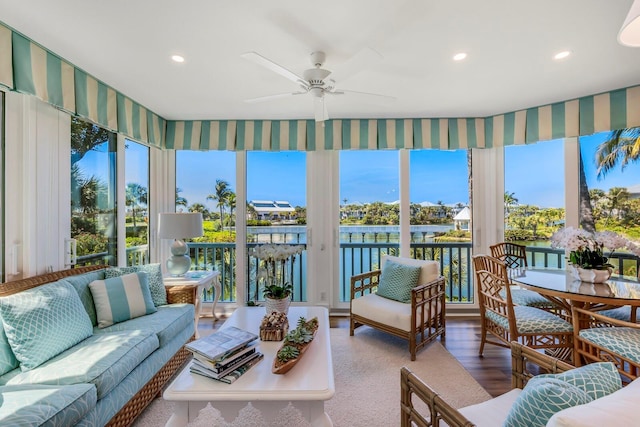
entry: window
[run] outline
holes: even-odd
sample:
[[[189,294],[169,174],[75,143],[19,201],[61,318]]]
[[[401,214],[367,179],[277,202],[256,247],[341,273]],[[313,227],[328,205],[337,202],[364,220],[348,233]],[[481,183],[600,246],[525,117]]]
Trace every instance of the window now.
[[[549,237],[565,224],[565,193],[564,140],[555,140],[528,145],[507,146],[504,150],[505,186],[504,202],[505,228],[505,240],[525,245],[529,254],[529,265],[533,266],[559,268],[563,267],[564,253],[560,254],[550,249]]]
[[[71,123],[71,237],[76,240],[77,265],[104,263],[117,266],[116,175],[116,134],[76,118],[72,118]]]
[[[410,152],[410,202],[411,256],[420,259],[439,260],[442,274],[445,278],[447,299],[451,302],[473,302],[473,294],[471,256],[471,246],[472,238],[468,154],[466,150],[445,151],[441,150],[415,150]]]
[[[235,267],[235,211],[237,202],[235,196],[236,180],[235,153],[226,151],[208,151],[204,152],[180,150],[176,152],[176,174],[175,203],[177,212],[202,212],[203,218],[204,236],[189,242],[191,257],[195,262],[195,270],[219,270],[222,292],[218,301],[226,302],[235,301],[236,294]],[[205,290],[204,301],[213,301],[213,288]]]
[[[149,262],[148,254],[149,216],[148,208],[149,204],[149,148],[133,141],[125,140],[125,196],[126,212],[125,217],[127,260],[127,265],[135,265],[144,264]]]

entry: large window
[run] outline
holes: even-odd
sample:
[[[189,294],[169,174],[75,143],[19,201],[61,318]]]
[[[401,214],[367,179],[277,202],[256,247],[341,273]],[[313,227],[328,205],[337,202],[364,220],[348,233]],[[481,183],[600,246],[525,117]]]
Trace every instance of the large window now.
[[[637,138],[626,131],[620,133],[604,132],[580,138],[581,171],[580,190],[581,199],[580,208],[580,226],[591,231],[613,231],[636,241],[640,241],[640,167],[636,162],[633,147],[638,145]],[[617,274],[637,276],[635,258],[624,251],[618,255],[611,258],[611,263],[615,265]]]
[[[505,192],[504,196],[505,240],[528,246],[529,265],[561,268],[563,257],[549,256],[550,248],[549,238],[555,231],[564,226],[565,218],[565,191],[564,140],[554,140],[527,145],[507,146],[504,150],[504,172]]]
[[[236,257],[235,244],[236,180],[235,153],[226,151],[176,151],[176,179],[175,200],[177,212],[201,212],[203,216],[204,236],[189,242],[191,257],[194,263],[191,269],[206,270],[219,270],[222,287],[222,292],[219,301],[235,301],[235,261]],[[206,290],[204,298],[210,302],[213,298],[213,288]]]
[[[99,263],[117,265],[116,177],[116,134],[76,118],[72,118],[71,125],[71,237],[76,241],[77,264],[81,265]]]
[[[341,302],[348,302],[350,298],[350,276],[379,268],[381,254],[398,255],[400,214],[399,193],[399,168],[398,151],[382,151],[341,151],[339,156],[340,220],[340,267],[339,294]]]
[[[149,148],[141,144],[126,139],[125,144],[125,173],[126,193],[125,198],[126,210],[125,221],[126,235],[127,265],[135,265],[148,263],[149,211],[148,213],[149,199]]]
[[[448,301],[473,302],[471,254],[471,215],[469,173],[469,153],[465,150],[446,151],[440,150],[416,150],[410,152],[410,194],[411,256],[420,259],[430,259],[440,261],[441,271],[447,283],[446,291]]]
[[[306,153],[290,151],[284,152],[252,152],[247,152],[247,246],[249,250],[259,244],[271,243],[275,244],[306,245]],[[306,270],[307,263],[306,250],[299,254],[293,255],[283,268],[279,275],[293,286],[292,301],[307,301]],[[264,262],[254,257],[250,257],[249,264],[247,297],[250,302],[263,301],[264,272],[266,272]]]

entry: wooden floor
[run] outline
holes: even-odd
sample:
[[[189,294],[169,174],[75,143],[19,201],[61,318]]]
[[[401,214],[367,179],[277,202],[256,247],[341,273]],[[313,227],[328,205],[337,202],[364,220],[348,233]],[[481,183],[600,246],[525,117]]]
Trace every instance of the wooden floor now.
[[[441,343],[466,369],[486,391],[494,397],[511,390],[511,363],[510,350],[493,345],[485,345],[483,358],[478,356],[480,337],[480,324],[478,318],[447,318],[446,331],[446,338]],[[199,322],[199,329],[203,335],[210,333],[212,328],[217,329],[224,321],[212,322],[212,318],[201,318]],[[349,328],[349,318],[332,316],[330,319],[331,327],[344,328]],[[409,360],[409,353],[407,348],[407,360]]]

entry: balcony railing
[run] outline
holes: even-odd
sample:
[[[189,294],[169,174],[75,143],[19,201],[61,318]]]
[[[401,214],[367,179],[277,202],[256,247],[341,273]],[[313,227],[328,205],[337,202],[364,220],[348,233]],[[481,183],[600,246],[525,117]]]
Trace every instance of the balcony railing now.
[[[474,299],[474,284],[471,257],[471,243],[466,242],[452,243],[411,243],[410,256],[417,259],[437,260],[440,264],[440,269],[446,281],[446,296],[449,303],[462,304],[472,303]],[[350,298],[350,276],[380,268],[380,259],[383,254],[399,255],[399,243],[340,243],[340,283],[339,294],[341,302],[348,302]],[[190,253],[196,270],[219,270],[222,289],[219,302],[235,302],[237,281],[235,272],[236,258],[235,243],[196,243],[189,243]],[[532,267],[565,269],[565,250],[546,247],[527,246],[528,265]],[[292,278],[294,301],[307,301],[306,275],[307,267],[307,255],[305,251],[295,258],[288,273]],[[628,253],[613,253],[609,258],[609,262],[614,265],[614,276],[624,275],[637,277],[640,266],[640,258]],[[262,301],[260,290],[256,278],[258,260],[248,255],[247,264],[247,295],[250,300]],[[148,262],[148,250],[147,245],[127,248],[128,265],[136,265]],[[106,252],[78,257],[77,266],[105,263],[110,259],[109,253]],[[213,301],[213,289],[208,289],[203,296],[203,301]],[[247,243],[248,248],[254,247],[258,243]]]

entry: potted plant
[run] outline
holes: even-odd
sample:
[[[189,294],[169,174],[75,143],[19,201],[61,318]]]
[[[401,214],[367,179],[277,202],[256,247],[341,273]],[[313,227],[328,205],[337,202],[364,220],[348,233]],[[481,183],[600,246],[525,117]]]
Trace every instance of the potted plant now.
[[[265,305],[267,314],[274,311],[287,313],[293,292],[292,280],[293,264],[295,261],[295,256],[299,254],[304,250],[304,246],[300,245],[276,244],[266,244],[257,246],[250,251],[250,254],[260,260],[258,272],[258,280],[262,287],[262,293],[265,300]]]

